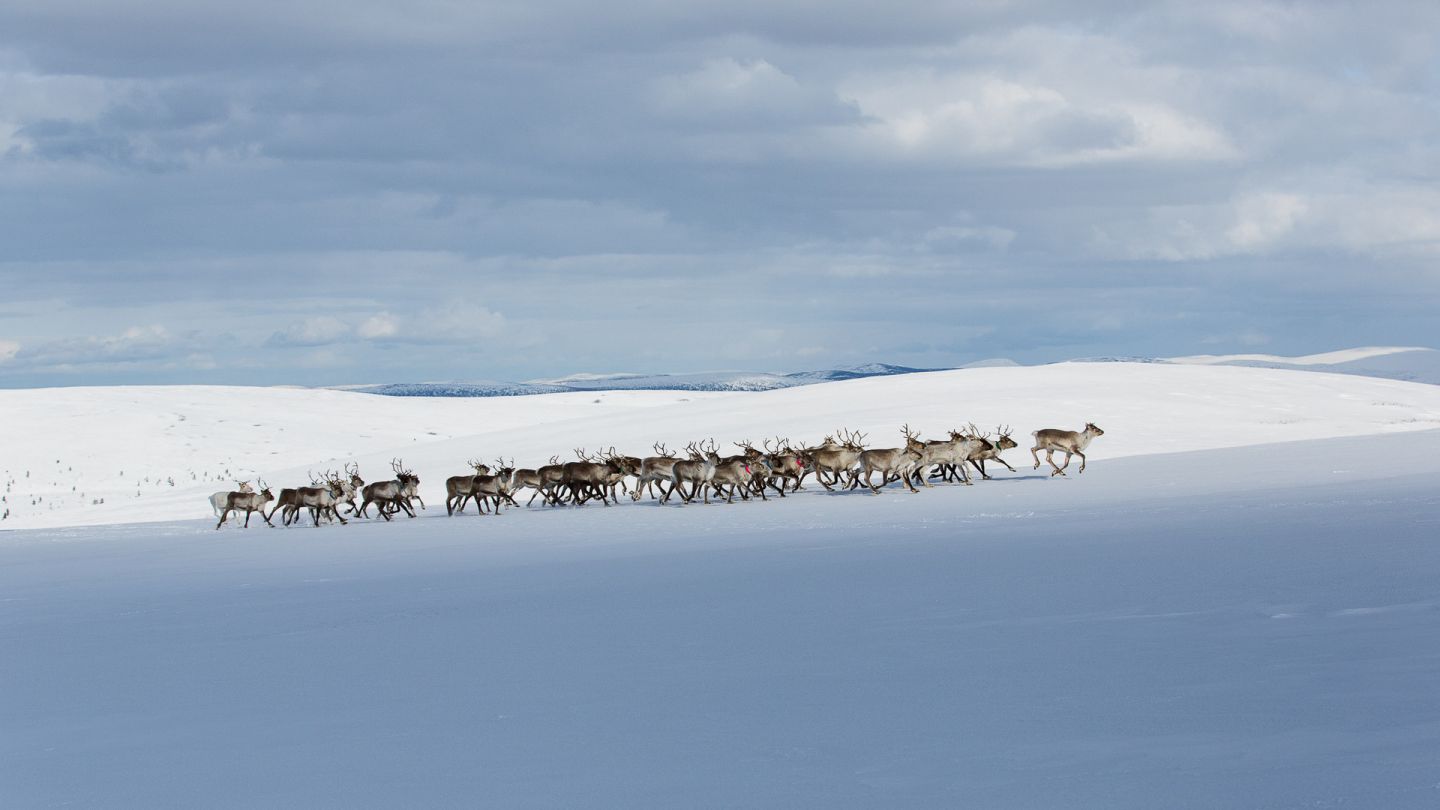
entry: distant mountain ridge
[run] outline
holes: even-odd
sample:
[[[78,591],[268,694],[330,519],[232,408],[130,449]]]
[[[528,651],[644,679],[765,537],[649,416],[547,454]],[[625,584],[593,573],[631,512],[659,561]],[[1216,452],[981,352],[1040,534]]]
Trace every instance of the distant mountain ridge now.
[[[611,373],[578,373],[564,377],[517,382],[495,381],[400,383],[335,387],[341,390],[401,397],[492,397],[624,390],[727,391],[763,391],[862,378],[934,372],[954,369],[917,368],[884,363],[870,363],[829,369],[786,373],[725,371],[675,374]],[[1189,365],[1225,365],[1348,374],[1440,385],[1440,351],[1421,347],[1363,347],[1295,357],[1259,354],[1201,355],[1179,357],[1109,356],[1078,358],[1066,362],[1087,363],[1143,363]],[[1007,359],[990,359],[965,364],[957,368],[1012,367],[1022,365]]]
[[[905,367],[886,363],[868,363],[862,365],[789,373],[749,372],[710,372],[679,374],[614,373],[610,374],[581,373],[559,378],[515,382],[493,381],[379,384],[336,387],[342,390],[389,396],[416,397],[476,397],[519,396],[554,393],[626,390],[724,391],[764,391],[843,380],[947,370]],[[1006,365],[1015,365],[1012,361],[992,360],[983,363]]]

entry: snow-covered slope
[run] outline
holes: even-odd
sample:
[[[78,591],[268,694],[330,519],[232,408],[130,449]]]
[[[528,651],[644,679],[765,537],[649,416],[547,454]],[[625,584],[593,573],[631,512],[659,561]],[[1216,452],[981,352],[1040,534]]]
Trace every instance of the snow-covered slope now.
[[[1260,354],[1209,355],[1169,358],[1166,362],[1191,365],[1223,365],[1304,370],[1357,375],[1435,384],[1440,384],[1440,351],[1418,347],[1365,347],[1304,356],[1290,357]]]
[[[285,530],[214,531],[206,520],[0,534],[0,763],[0,807],[528,808],[1267,808],[1346,807],[1431,810],[1440,784],[1440,655],[1440,543],[1435,543],[1440,430],[1113,460],[1098,444],[1088,473],[1061,481],[1029,473],[909,495],[799,493],[782,501],[721,506],[509,510],[504,516],[448,518],[433,508],[419,519]],[[1333,429],[1354,425],[1335,400],[1386,411],[1347,379],[1312,402]],[[1137,449],[1125,430],[1151,433],[1157,416],[1116,411],[1104,443]],[[1193,383],[1283,385],[1285,373],[1220,368]],[[1139,377],[1164,405],[1184,377]]]
[[[676,449],[692,439],[712,437],[722,443],[780,435],[813,442],[840,426],[868,432],[872,446],[894,446],[904,423],[932,438],[971,420],[985,428],[1007,423],[1022,444],[1011,459],[1025,458],[1030,432],[1043,427],[1078,428],[1089,419],[1108,431],[1094,446],[1092,456],[1101,459],[1333,437],[1390,433],[1440,427],[1440,388],[1361,377],[1221,366],[1077,363],[1035,367],[987,368],[868,378],[765,392],[616,391],[483,399],[395,398],[324,390],[203,387],[80,388],[0,391],[0,447],[9,516],[0,526],[15,528],[198,518],[208,513],[207,495],[258,473],[277,488],[306,481],[306,471],[357,460],[367,480],[390,476],[389,460],[399,455],[422,477],[425,500],[439,500],[445,477],[463,472],[467,458],[513,457],[524,466],[539,465],[554,453],[569,458],[573,447],[614,447],[642,455],[658,440]]]
[[[406,399],[296,389],[136,388],[0,391],[0,442],[16,524],[60,526],[0,532],[0,808],[700,807],[893,808],[1434,807],[1440,778],[1439,545],[1440,387],[1351,376],[1222,366],[1116,363],[985,369],[865,379],[762,393],[615,392],[486,399]],[[762,504],[509,509],[501,517],[447,516],[436,505],[439,481],[476,454],[536,461],[579,444],[645,449],[654,440],[757,438],[777,432],[812,438],[842,423],[891,442],[903,421],[930,434],[969,419],[1030,429],[1093,420],[1104,426],[1085,475],[1053,480],[1022,463],[972,487],[941,485],[917,495],[805,491]],[[314,528],[215,530],[204,500],[219,473],[257,468],[276,484],[354,457],[372,477],[399,453],[425,478],[432,507],[418,518]],[[109,495],[105,506],[76,506],[66,482]]]

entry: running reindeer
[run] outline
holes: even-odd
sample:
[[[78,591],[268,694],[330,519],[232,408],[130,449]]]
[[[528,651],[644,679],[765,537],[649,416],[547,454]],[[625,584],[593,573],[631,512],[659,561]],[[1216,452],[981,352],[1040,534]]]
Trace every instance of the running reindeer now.
[[[380,516],[390,522],[393,511],[402,510],[412,519],[416,515],[409,502],[412,497],[418,498],[416,492],[420,480],[412,471],[405,469],[402,460],[392,459],[391,466],[397,477],[393,480],[373,483],[365,486],[363,490],[363,499],[359,515],[368,518],[367,509],[370,504],[375,503]]]
[[[866,450],[860,453],[859,460],[866,486],[870,488],[873,494],[880,494],[880,488],[887,485],[894,480],[901,480],[912,493],[919,493],[910,480],[910,475],[924,457],[925,445],[919,438],[919,434],[911,432],[907,424],[902,427],[902,434],[907,442],[904,448]],[[882,476],[881,484],[877,486],[872,481],[873,472],[880,472]],[[860,479],[858,475],[853,477],[851,489],[856,488]]]
[[[265,515],[264,505],[275,497],[263,480],[257,477],[257,481],[261,489],[260,493],[239,491],[228,493],[219,521],[216,526],[217,530],[222,526],[231,512],[244,511],[246,516],[244,526],[248,529],[248,522],[252,513],[258,511],[267,524],[273,526]]]
[[[1035,469],[1040,468],[1040,461],[1036,451],[1043,449],[1046,453],[1046,460],[1053,469],[1051,476],[1064,476],[1072,455],[1077,455],[1083,460],[1077,473],[1083,473],[1086,465],[1086,457],[1084,451],[1095,437],[1104,435],[1104,431],[1092,423],[1087,422],[1083,430],[1078,432],[1055,429],[1043,429],[1032,433],[1035,443],[1031,450]],[[1053,454],[1056,450],[1065,453],[1064,465],[1060,466],[1054,465]]]

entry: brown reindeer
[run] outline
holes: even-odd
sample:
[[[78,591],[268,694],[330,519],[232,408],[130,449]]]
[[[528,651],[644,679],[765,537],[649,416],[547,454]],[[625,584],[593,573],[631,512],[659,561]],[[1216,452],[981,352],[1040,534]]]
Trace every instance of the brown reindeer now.
[[[672,483],[669,489],[661,499],[661,503],[668,502],[669,495],[678,491],[685,505],[690,503],[696,495],[703,494],[704,503],[708,504],[709,485],[713,477],[716,466],[721,460],[716,451],[714,440],[710,439],[708,445],[700,445],[693,442],[686,446],[691,458],[676,461],[672,467]],[[682,486],[688,482],[692,487],[688,495]]]
[[[980,473],[983,480],[991,480],[985,469],[985,461],[994,461],[1004,465],[1011,473],[1017,471],[999,456],[1003,450],[1014,448],[1018,446],[1011,436],[1011,430],[1009,426],[997,426],[997,438],[993,440],[988,438],[988,434],[982,438],[987,446],[971,457],[970,462]]]
[[[221,516],[223,510],[227,502],[230,491],[220,491],[212,494],[209,499],[215,514],[217,518]],[[247,481],[237,481],[237,491],[244,493],[254,493],[253,486]]]
[[[308,508],[312,518],[312,525],[318,528],[320,518],[328,514],[345,526],[346,521],[339,513],[337,506],[341,501],[345,480],[339,476],[327,470],[323,486],[301,487],[296,490],[295,509]]]
[[[678,460],[673,451],[668,451],[665,445],[657,442],[652,446],[657,455],[642,459],[639,469],[636,475],[637,479],[635,487],[631,493],[633,502],[639,500],[642,489],[647,490],[653,498],[657,497],[654,490],[659,489],[662,496],[665,492],[665,484],[671,481],[674,463]]]
[[[446,500],[447,514],[452,516],[457,512],[462,511],[466,502],[474,497],[475,478],[488,473],[491,468],[475,459],[471,459],[466,463],[473,468],[472,474],[448,477],[446,481],[446,488],[447,496]]]
[[[908,424],[902,427],[902,434],[906,440],[906,446],[902,448],[864,450],[858,458],[864,474],[864,481],[874,494],[879,494],[879,486],[886,486],[893,480],[901,480],[912,493],[919,493],[910,480],[909,475],[923,458],[925,446],[919,439],[919,435],[910,431]],[[882,483],[877,487],[872,481],[873,472],[880,472],[882,476]],[[851,490],[858,485],[859,477],[855,475]]]
[[[1046,461],[1053,467],[1052,477],[1057,475],[1064,476],[1072,455],[1077,455],[1083,460],[1077,473],[1083,473],[1086,465],[1086,456],[1083,452],[1094,438],[1104,435],[1104,431],[1092,423],[1087,422],[1083,430],[1078,432],[1055,429],[1044,429],[1031,433],[1036,442],[1031,451],[1035,462],[1034,469],[1040,468],[1040,461],[1036,451],[1043,449],[1046,453]],[[1053,452],[1058,451],[1065,453],[1064,465],[1056,466],[1053,460]]]
[[[855,431],[843,430],[840,434],[842,440],[838,442],[831,436],[826,436],[822,445],[806,450],[817,479],[828,491],[833,491],[833,485],[838,485],[844,475],[849,477],[852,490],[858,478],[855,469],[861,454],[865,449],[865,434]],[[832,475],[832,480],[826,481],[826,473]]]
[[[608,494],[612,485],[623,472],[620,465],[614,458],[598,454],[592,457],[581,448],[576,448],[575,452],[580,461],[570,462],[563,466],[563,485],[569,490],[572,501],[578,506],[582,506],[589,500],[598,496],[606,507],[610,505]]]
[[[248,522],[252,513],[258,511],[267,524],[273,526],[265,515],[264,505],[275,498],[263,479],[256,479],[261,487],[260,493],[239,491],[228,493],[225,505],[216,526],[217,530],[221,527],[231,512],[244,511],[246,516],[244,526],[248,529]]]
[[[403,462],[398,458],[392,460],[391,465],[398,478],[393,480],[371,483],[363,488],[363,499],[359,514],[363,517],[368,517],[367,511],[369,504],[376,504],[379,515],[390,522],[392,513],[397,510],[403,510],[409,517],[414,518],[416,514],[409,504],[407,489],[418,485],[418,477],[408,470],[404,469]]]

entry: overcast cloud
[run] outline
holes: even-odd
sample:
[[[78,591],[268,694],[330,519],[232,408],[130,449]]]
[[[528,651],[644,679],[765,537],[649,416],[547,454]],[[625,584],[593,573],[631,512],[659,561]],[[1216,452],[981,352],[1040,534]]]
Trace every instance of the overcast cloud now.
[[[1439,345],[1440,277],[1440,7],[1430,3],[832,2],[625,3],[255,2],[20,0],[0,7],[0,386],[137,382],[333,383],[457,379],[523,379],[581,371],[795,370],[875,360],[936,367],[995,357],[1041,362],[1097,354],[1158,355],[1235,351],[1303,353],[1361,344]]]

